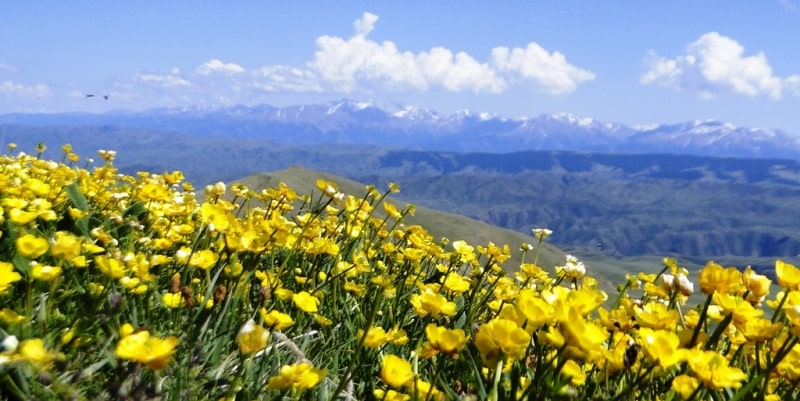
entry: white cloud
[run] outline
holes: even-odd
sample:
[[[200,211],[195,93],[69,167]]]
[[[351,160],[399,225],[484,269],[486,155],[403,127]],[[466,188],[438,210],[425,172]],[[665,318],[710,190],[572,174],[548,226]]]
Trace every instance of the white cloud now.
[[[779,99],[785,86],[789,83],[786,78],[775,76],[763,52],[754,55],[744,56],[744,47],[735,40],[715,32],[703,34],[697,41],[688,44],[686,54],[669,59],[657,55],[654,51],[650,51],[644,60],[649,68],[640,78],[642,84],[658,84],[678,90],[692,92],[704,97],[709,97],[729,93],[751,96],[766,96],[773,99]]]
[[[506,83],[488,64],[478,62],[468,54],[464,52],[459,52],[454,55],[450,50],[440,47],[436,47],[427,52],[422,52],[415,58],[418,66],[429,84],[437,84],[450,91],[457,92],[463,91],[501,93],[506,87]]]
[[[374,23],[380,18],[376,15],[368,12],[364,12],[362,19],[357,19],[354,23],[355,35],[367,36],[374,28]]]
[[[427,51],[414,52],[399,49],[393,41],[376,41],[369,38],[379,17],[370,13],[365,13],[353,23],[354,34],[348,38],[326,35],[317,38],[315,51],[309,61],[299,66],[271,65],[249,70],[236,63],[211,59],[185,74],[176,68],[167,73],[146,73],[136,76],[134,81],[143,92],[152,91],[162,97],[169,96],[173,99],[183,97],[209,103],[255,103],[274,93],[330,92],[343,93],[362,93],[442,90],[451,92],[502,93],[512,85],[519,85],[538,91],[555,94],[572,93],[581,83],[595,78],[593,74],[568,63],[564,55],[558,52],[549,52],[533,42],[524,48],[497,47],[491,50],[489,60],[481,61],[464,51],[455,51],[442,47],[434,47]]]
[[[225,63],[220,60],[216,59],[212,59],[203,64],[196,69],[196,73],[200,75],[209,75],[215,73],[233,73],[231,74],[241,73],[245,72],[245,69],[239,65],[234,63]]]
[[[319,83],[316,75],[306,69],[284,66],[266,66],[254,72],[253,86],[258,90],[269,92],[280,92],[284,91],[291,92],[321,92],[325,89]]]
[[[439,87],[452,92],[501,93],[509,87],[508,82],[519,82],[535,89],[555,94],[571,93],[582,82],[594,79],[594,74],[569,64],[563,54],[557,52],[549,53],[533,41],[525,49],[500,47],[491,50],[492,58],[486,62],[480,62],[466,52],[455,52],[443,47],[435,47],[430,50],[417,53],[399,50],[394,42],[388,41],[378,42],[368,39],[367,34],[373,30],[378,16],[366,13],[354,23],[356,34],[348,39],[326,35],[318,38],[314,58],[305,66],[320,79],[320,84],[333,90],[348,92],[365,89],[412,90],[426,90]]]
[[[4,94],[19,97],[37,98],[40,97],[50,97],[51,92],[48,86],[43,84],[37,84],[29,86],[9,81],[0,82],[0,94]]]
[[[492,64],[500,71],[515,76],[521,80],[534,85],[554,94],[563,94],[573,92],[580,83],[595,79],[595,74],[569,64],[564,55],[558,52],[550,53],[536,43],[532,42],[525,48],[515,48],[510,50],[506,47],[497,47],[492,50]]]
[[[149,84],[155,84],[156,86],[168,88],[185,87],[191,86],[190,81],[182,77],[179,70],[173,69],[170,73],[166,74],[150,73],[140,74],[135,77],[136,80],[142,83]]]
[[[793,75],[788,77],[784,81],[787,89],[793,92],[794,95],[800,97],[800,75]]]
[[[407,89],[411,88],[422,89],[427,88],[427,83],[416,62],[414,54],[410,52],[400,52],[393,42],[387,41],[380,43],[369,40],[364,35],[357,35],[347,40],[326,35],[317,39],[317,50],[314,55],[314,59],[307,63],[306,67],[321,80],[322,85],[336,91],[351,92],[364,87],[383,86],[396,89]]]

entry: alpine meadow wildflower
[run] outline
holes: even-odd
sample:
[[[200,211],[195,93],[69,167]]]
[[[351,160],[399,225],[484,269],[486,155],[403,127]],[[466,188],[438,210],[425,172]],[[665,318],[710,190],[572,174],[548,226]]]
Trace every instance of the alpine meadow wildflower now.
[[[43,143],[33,154],[0,155],[0,384],[4,399],[57,399],[270,400],[274,399],[489,400],[688,400],[797,399],[800,372],[800,269],[787,261],[776,260],[774,281],[750,268],[725,267],[713,261],[696,270],[680,267],[676,259],[666,258],[661,272],[628,272],[616,288],[576,257],[562,254],[559,267],[541,251],[553,231],[535,227],[514,256],[507,244],[472,244],[462,238],[437,238],[423,226],[403,221],[416,210],[390,198],[399,186],[355,188],[324,178],[308,183],[310,193],[303,193],[282,182],[270,188],[249,188],[241,183],[216,183],[196,188],[179,172],[122,174],[115,165],[116,152],[100,150],[98,164],[64,144],[62,162],[49,161]]]

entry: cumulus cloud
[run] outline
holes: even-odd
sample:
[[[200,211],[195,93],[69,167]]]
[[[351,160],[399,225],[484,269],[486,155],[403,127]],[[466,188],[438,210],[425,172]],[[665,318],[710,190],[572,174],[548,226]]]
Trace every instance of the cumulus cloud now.
[[[547,91],[554,94],[563,94],[572,92],[577,89],[578,84],[596,78],[593,73],[579,68],[568,63],[565,56],[558,52],[550,53],[539,45],[532,42],[525,48],[519,48],[509,49],[505,47],[495,47],[492,51],[492,61],[497,70],[503,73],[515,76],[520,80],[530,82],[543,88]]]
[[[458,92],[466,91],[500,93],[507,87],[505,80],[501,77],[486,63],[480,63],[465,52],[459,52],[454,55],[450,50],[440,47],[436,47],[427,52],[421,52],[415,59],[416,63],[428,84],[439,85],[449,91]]]
[[[558,52],[550,53],[532,41],[526,48],[497,47],[491,50],[491,59],[483,62],[465,52],[456,52],[443,47],[434,47],[429,50],[416,53],[399,50],[393,41],[376,42],[366,36],[373,30],[378,16],[365,12],[363,16],[354,23],[355,35],[348,39],[325,35],[317,39],[317,49],[312,60],[306,64],[309,74],[317,76],[321,86],[334,90],[349,92],[362,89],[407,90],[424,90],[439,88],[452,92],[501,93],[512,84],[521,84],[533,89],[555,94],[566,94],[574,91],[580,83],[594,79],[594,74],[570,64],[564,55]]]
[[[709,97],[730,93],[748,96],[764,96],[774,99],[780,99],[784,89],[793,86],[793,77],[782,78],[774,75],[764,53],[760,52],[754,55],[745,55],[745,48],[735,40],[715,32],[711,32],[703,35],[696,41],[689,44],[686,48],[686,53],[671,59],[659,56],[655,51],[650,51],[644,60],[649,69],[639,78],[642,84],[657,84],[677,90],[692,92],[704,97]]]
[[[410,87],[421,89],[427,88],[427,83],[416,62],[415,55],[410,52],[400,52],[393,42],[387,41],[380,43],[369,40],[363,35],[358,34],[347,40],[326,35],[318,38],[316,42],[318,50],[314,53],[314,59],[306,64],[306,68],[321,81],[320,83],[334,91],[351,92],[363,86],[384,86],[397,89],[406,89]]]
[[[199,101],[220,102],[255,102],[272,93],[330,92],[343,93],[362,93],[442,90],[452,92],[501,93],[513,86],[521,86],[536,91],[559,95],[571,93],[582,83],[594,79],[594,74],[570,64],[562,53],[556,51],[550,52],[533,41],[523,48],[496,47],[490,50],[488,59],[480,60],[469,53],[438,46],[426,51],[415,52],[399,49],[396,43],[388,40],[378,42],[369,37],[379,19],[377,15],[366,12],[353,23],[354,33],[349,38],[327,35],[318,36],[315,43],[316,49],[307,62],[297,66],[271,65],[249,69],[233,62],[211,59],[186,73],[175,69],[167,73],[144,73],[135,77],[136,83],[159,93],[168,90],[180,91]]]

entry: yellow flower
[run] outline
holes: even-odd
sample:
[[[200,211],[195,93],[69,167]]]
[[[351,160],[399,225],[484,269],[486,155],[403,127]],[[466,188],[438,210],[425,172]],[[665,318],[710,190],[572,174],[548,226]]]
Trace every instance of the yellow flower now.
[[[560,348],[564,346],[564,337],[559,330],[554,327],[556,326],[548,326],[546,331],[540,331],[536,334],[536,338],[540,341],[545,344],[551,345],[556,348]],[[477,344],[477,337],[475,340]]]
[[[723,309],[723,315],[733,314],[733,321],[737,326],[741,326],[749,320],[758,318],[763,315],[763,310],[754,308],[751,304],[742,299],[741,297],[717,292],[713,293],[713,301]]]
[[[376,399],[386,401],[409,401],[412,399],[409,395],[398,392],[390,389],[387,391],[380,389],[373,390],[373,395]]]
[[[35,219],[39,215],[37,213],[25,211],[19,208],[12,208],[9,212],[9,220],[10,220],[18,225],[24,225],[29,223]]]
[[[517,309],[521,311],[527,321],[525,329],[530,332],[541,326],[554,320],[554,309],[552,305],[537,295],[536,292],[530,289],[523,289],[519,294],[517,301]]]
[[[125,323],[120,326],[119,331],[120,337],[125,337],[131,334],[135,331],[135,328],[129,323]]]
[[[35,338],[22,341],[19,346],[19,353],[21,357],[32,362],[38,366],[45,367],[53,361],[53,355],[45,348],[43,339]]]
[[[393,354],[388,354],[382,358],[380,375],[384,383],[396,389],[412,382],[414,375],[410,362]]]
[[[229,227],[229,213],[222,205],[205,202],[200,208],[201,221],[207,225],[213,231],[225,232]]]
[[[115,258],[110,258],[106,256],[101,255],[95,257],[94,261],[98,269],[102,273],[116,279],[119,279],[126,275],[126,269],[124,264],[119,260]]]
[[[597,310],[599,317],[599,322],[608,330],[625,332],[630,329],[633,328],[636,322],[629,313],[629,309],[625,308],[619,308],[609,311],[602,307]]]
[[[0,295],[5,294],[10,285],[18,281],[22,278],[20,274],[15,271],[13,266],[11,263],[5,262],[0,261]]]
[[[452,243],[453,248],[455,249],[456,253],[459,257],[459,260],[463,263],[468,263],[478,261],[474,251],[474,247],[469,245],[466,241],[462,240],[457,240]]]
[[[458,294],[462,293],[466,291],[470,288],[470,280],[455,272],[450,272],[446,277],[443,283],[444,288],[448,291]]]
[[[749,292],[748,301],[752,299],[759,301],[761,300],[769,294],[772,281],[766,276],[758,274],[748,266],[743,275],[744,283]]]
[[[435,349],[450,355],[458,353],[466,346],[467,340],[464,330],[460,329],[455,329],[451,330],[444,327],[437,326],[436,324],[431,323],[426,326],[425,331],[429,344]]]
[[[475,338],[475,343],[479,350],[486,366],[491,366],[497,363],[498,359],[502,356],[506,356],[516,359],[521,358],[525,353],[530,342],[530,335],[511,320],[494,318],[480,327]]]
[[[687,361],[695,377],[699,379],[706,387],[714,389],[729,388],[737,389],[741,387],[741,382],[748,377],[741,369],[729,366],[728,361],[724,356],[714,351],[708,351],[694,350],[687,354]]]
[[[49,245],[46,239],[37,237],[31,234],[26,234],[19,237],[16,241],[16,247],[19,254],[32,259],[36,258],[46,253],[49,248]]]
[[[265,328],[256,324],[254,320],[250,318],[242,327],[239,331],[236,338],[237,344],[241,353],[247,355],[260,351],[266,348],[269,338],[269,334]]]
[[[144,365],[153,370],[158,370],[164,368],[170,361],[177,345],[180,341],[173,336],[162,339],[152,336],[147,330],[135,332],[121,338],[116,346],[115,353],[118,358],[127,360],[131,360]]]
[[[742,273],[734,267],[725,268],[713,261],[709,261],[699,274],[699,284],[703,293],[709,295],[713,292],[720,292],[725,294],[732,293],[741,293],[744,285],[743,282]]]
[[[79,238],[69,232],[59,231],[55,235],[53,242],[50,248],[50,254],[54,257],[71,260],[80,256],[82,248],[81,243]]]
[[[789,322],[792,326],[791,331],[796,335],[800,335],[800,305],[793,305],[784,307],[784,313]]]
[[[384,210],[391,216],[396,219],[398,219],[402,218],[402,214],[400,213],[395,205],[385,201],[383,203]]]
[[[324,253],[333,256],[337,256],[340,250],[339,246],[336,242],[331,239],[327,238],[314,238],[313,245],[310,249],[305,250],[311,254],[315,254]]]
[[[192,254],[189,261],[189,265],[205,270],[209,269],[215,265],[219,258],[218,253],[207,249],[203,249]]]
[[[169,308],[175,309],[185,306],[185,301],[183,295],[180,293],[166,293],[162,295],[162,302]]]
[[[357,336],[359,339],[363,337],[364,338],[363,342],[364,346],[372,348],[378,348],[389,342],[390,337],[386,331],[382,327],[378,326],[373,326],[368,329],[365,337],[363,329],[359,329],[357,332]]]
[[[292,301],[298,308],[304,312],[309,313],[317,313],[320,301],[319,299],[313,296],[306,291],[302,291],[291,296]]]
[[[295,364],[282,366],[278,376],[272,377],[268,380],[267,388],[284,390],[289,389],[305,390],[313,388],[320,383],[327,373],[327,369],[319,369],[306,362],[302,362]]]
[[[679,319],[679,315],[677,311],[667,308],[667,306],[658,302],[652,302],[645,305],[644,306],[641,311],[636,310],[636,319],[642,327],[648,327],[654,329],[666,329],[675,327]]]
[[[581,386],[585,384],[587,378],[585,372],[579,364],[573,360],[569,359],[565,363],[560,372],[560,374],[569,377],[572,381],[570,383],[575,386]]]
[[[800,290],[800,269],[793,265],[780,260],[777,260],[775,266],[775,272],[778,284],[784,288],[795,291]]]
[[[559,323],[559,330],[568,346],[566,350],[571,358],[590,358],[599,355],[603,349],[601,345],[608,337],[607,331],[593,323],[585,321],[578,311],[574,306],[566,306],[563,302],[559,302],[556,306],[556,313]]]
[[[684,399],[688,399],[694,392],[697,388],[699,384],[696,378],[686,375],[679,375],[674,378],[672,384],[672,389],[677,393]]]
[[[662,330],[655,330],[648,328],[641,328],[639,331],[640,342],[644,351],[645,356],[651,361],[655,362],[663,368],[669,368],[685,360],[687,355],[687,350],[679,348],[680,339],[677,334],[670,331]]]
[[[271,329],[280,331],[285,329],[293,325],[294,321],[290,315],[281,312],[276,310],[272,310],[267,313],[265,308],[261,308],[259,312],[266,325]]]
[[[357,297],[363,297],[366,291],[366,287],[364,285],[355,283],[349,281],[345,281],[344,285],[344,289],[352,294]],[[353,269],[349,271],[354,271]]]
[[[520,266],[520,270],[517,273],[518,279],[521,281],[534,280],[534,282],[539,281],[547,282],[551,280],[547,271],[536,265],[529,263],[524,263]]]
[[[322,191],[325,195],[329,197],[333,197],[338,191],[338,185],[334,182],[328,181],[321,179],[317,179],[316,184],[317,188]]]
[[[313,315],[315,322],[322,326],[328,326],[332,324],[332,320],[320,314],[316,313],[313,314]]]
[[[388,334],[390,337],[390,342],[395,345],[403,345],[408,343],[409,339],[407,333],[404,329],[400,329],[396,326],[389,330]]]
[[[8,308],[3,308],[0,312],[0,321],[7,323],[5,324],[10,324],[19,323],[25,321],[25,317],[17,313],[13,310]]]
[[[456,314],[456,304],[447,300],[443,295],[435,293],[430,288],[426,288],[421,294],[416,294],[412,295],[410,302],[413,308],[414,313],[422,317],[430,315],[438,319],[441,315],[452,316]]]
[[[409,392],[418,395],[420,400],[440,401],[444,401],[447,399],[444,393],[437,389],[430,383],[418,378],[413,381],[413,383],[408,385],[410,387]]]
[[[762,342],[771,340],[777,336],[783,326],[780,322],[773,322],[770,320],[761,318],[759,319],[751,319],[745,322],[742,328],[743,334],[747,340],[754,342]]]
[[[62,270],[60,267],[38,264],[34,264],[31,270],[31,277],[37,280],[46,281],[53,281],[61,275]]]

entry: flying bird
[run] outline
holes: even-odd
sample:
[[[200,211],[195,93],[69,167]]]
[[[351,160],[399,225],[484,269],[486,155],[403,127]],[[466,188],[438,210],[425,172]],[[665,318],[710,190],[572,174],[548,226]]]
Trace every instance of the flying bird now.
[[[95,96],[94,94],[86,94],[85,97],[87,98],[91,98]]]
[[[105,100],[108,100],[110,96],[111,95],[105,95],[103,96]]]

